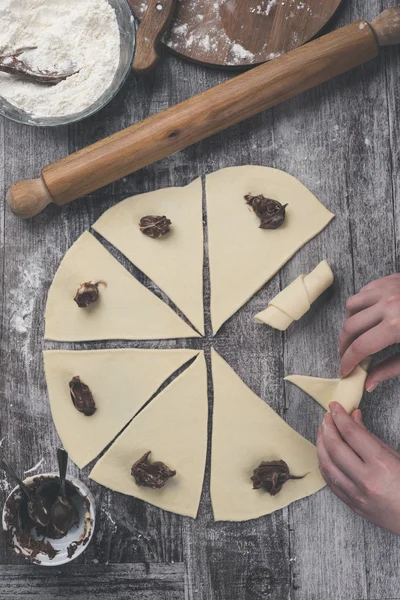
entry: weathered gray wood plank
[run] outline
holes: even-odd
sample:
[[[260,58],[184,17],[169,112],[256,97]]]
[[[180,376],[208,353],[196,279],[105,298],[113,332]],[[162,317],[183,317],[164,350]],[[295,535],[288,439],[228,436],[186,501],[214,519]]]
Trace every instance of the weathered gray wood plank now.
[[[27,223],[17,219],[6,208],[4,226],[5,238],[3,295],[5,299],[2,316],[5,325],[2,337],[1,371],[3,375],[0,382],[2,400],[1,415],[2,435],[4,439],[2,449],[7,456],[12,457],[18,471],[22,473],[37,463],[42,458],[46,459],[43,466],[52,471],[55,467],[54,447],[56,443],[55,432],[45,394],[41,362],[45,286],[52,276],[51,264],[59,261],[69,244],[64,238],[60,221],[57,227],[53,226],[55,214],[52,209]],[[4,121],[3,156],[5,163],[5,188],[18,179],[36,176],[44,163],[63,155],[68,149],[60,131],[33,129]],[[12,553],[5,549],[4,540],[0,546],[0,562],[18,562]]]
[[[168,564],[159,563],[149,564],[136,564],[85,565],[72,567],[54,568],[50,576],[46,569],[35,568],[20,566],[0,566],[0,597],[9,600],[17,600],[28,597],[32,600],[51,600],[63,598],[81,600],[131,600],[184,600],[185,596],[185,568],[182,563]]]
[[[293,387],[284,389],[282,376],[293,371],[334,376],[337,366],[337,337],[342,323],[344,300],[362,283],[395,270],[400,227],[399,190],[398,50],[390,50],[383,59],[347,75],[111,185],[62,210],[52,207],[28,224],[15,219],[6,208],[0,226],[1,328],[0,365],[0,440],[5,435],[4,452],[14,457],[21,472],[45,457],[45,469],[55,470],[56,436],[48,408],[40,355],[42,341],[45,295],[60,260],[69,246],[104,210],[126,196],[170,185],[183,185],[199,175],[225,166],[248,163],[277,166],[299,177],[338,216],[332,225],[300,252],[268,285],[222,328],[214,345],[255,392],[267,401],[301,433],[313,442],[323,411]],[[86,553],[67,569],[44,571],[29,567],[2,567],[0,584],[17,599],[33,587],[41,600],[62,596],[62,583],[73,581],[73,593],[78,599],[141,598],[167,599],[184,598],[182,562],[187,573],[187,598],[191,600],[312,600],[395,598],[399,588],[400,540],[365,524],[326,490],[274,515],[246,523],[213,523],[211,512],[208,471],[198,520],[183,519],[88,482],[98,503],[96,535]],[[149,80],[130,78],[121,94],[103,112],[80,124],[53,130],[31,129],[0,120],[0,190],[19,179],[37,176],[40,166],[222,81],[227,75],[169,57]],[[331,258],[338,282],[299,324],[294,324],[285,336],[251,322],[253,315],[265,306],[269,298],[301,272],[309,270],[322,258]],[[398,437],[398,383],[387,384],[364,402],[367,421],[374,431],[394,444]],[[363,16],[372,17],[382,8],[379,0],[366,4],[357,0],[348,3],[335,21],[338,25]],[[0,538],[0,564],[20,563]],[[150,563],[150,579],[144,578],[143,565],[133,566],[127,563]],[[88,468],[79,475],[87,482]],[[107,566],[107,562],[127,564]]]
[[[282,287],[326,257],[332,265],[337,278],[335,285],[301,322],[290,328],[285,337],[285,373],[297,372],[322,376],[337,376],[338,361],[337,342],[343,321],[345,300],[358,288],[371,280],[394,271],[393,252],[393,230],[389,142],[384,65],[382,59],[356,70],[275,110],[275,138],[277,145],[283,149],[280,165],[300,177],[336,215],[334,222],[302,251],[281,272]],[[364,523],[329,492],[325,490],[307,501],[296,503],[290,507],[291,523],[291,547],[293,562],[293,599],[320,599],[322,589],[324,598],[350,600],[369,597],[369,572],[378,571],[376,561],[372,565],[365,548]],[[288,422],[314,443],[323,411],[303,394],[291,386],[287,386]],[[347,4],[342,19],[343,23],[363,16],[372,17],[381,10],[381,2],[370,2],[366,13],[365,3]],[[376,597],[392,596],[391,590],[382,586]]]
[[[104,508],[100,513],[100,527],[97,532],[95,553],[89,548],[88,557],[94,556],[102,561],[110,560],[114,562],[153,561],[181,561],[183,555],[181,526],[182,518],[129,497],[113,493],[108,490],[95,486],[99,502]],[[97,117],[87,128],[86,123],[78,124],[70,135],[70,152],[101,137],[166,108],[171,104],[183,99],[184,93],[179,84],[189,80],[190,64],[168,59],[157,72],[149,79],[131,77],[128,81],[123,94],[108,107],[103,118]],[[79,202],[77,219],[76,207],[70,207],[72,220],[79,234],[82,230],[82,222],[86,228],[107,208],[127,196],[173,185],[184,185],[197,175],[189,169],[182,173],[181,165],[185,163],[184,152],[172,158],[172,163],[165,161],[124,179]],[[163,342],[157,347],[186,346],[191,342],[177,343]]]
[[[5,268],[5,210],[5,206],[2,201],[0,204],[0,366],[2,363],[2,357],[4,350],[3,345],[1,342],[6,328],[6,324],[4,318],[4,304],[5,298],[4,294]],[[0,119],[0,193],[3,198],[5,195],[5,168],[4,145],[4,122]],[[4,403],[4,394],[0,385],[0,402]],[[2,431],[2,421],[0,417],[0,440],[3,440]],[[0,476],[0,494],[4,486],[2,478]]]
[[[376,205],[371,207],[372,221],[371,225],[372,235],[364,237],[363,244],[369,252],[369,258],[372,262],[372,269],[365,257],[362,246],[354,261],[363,264],[356,279],[356,287],[362,285],[366,279],[399,271],[400,180],[399,159],[400,122],[399,117],[398,75],[400,64],[400,55],[398,46],[384,51],[383,58],[385,63],[382,67],[387,79],[387,107],[389,119],[389,129],[384,125],[382,139],[378,139],[382,124],[379,120],[376,126],[375,140],[371,140],[368,152],[371,161],[375,161],[374,171],[368,179],[369,187],[373,192],[368,205],[376,201]],[[400,543],[398,538],[365,522],[365,545],[369,598],[399,598]],[[396,379],[380,385],[373,394],[366,397],[364,403],[364,413],[367,423],[376,434],[395,448],[399,448],[400,396],[400,381]],[[391,186],[383,186],[382,171],[391,173]],[[391,218],[394,222],[392,229],[384,226]],[[385,147],[390,144],[391,156],[387,157]],[[369,226],[367,214],[364,218],[365,230]],[[385,164],[379,164],[383,152]],[[393,4],[384,1],[384,7]],[[382,210],[378,208],[383,199]]]
[[[189,574],[188,583],[189,598],[206,598],[221,600],[226,598],[239,599],[284,598],[288,596],[290,587],[289,550],[287,511],[282,511],[270,517],[245,523],[214,523],[211,519],[211,509],[209,497],[209,481],[207,476],[203,501],[198,519],[194,522],[186,520],[184,524],[184,545]],[[260,336],[261,331],[252,323],[252,317],[259,309],[261,299],[257,296],[222,327],[212,344],[254,391],[267,400],[279,411],[283,409],[282,397],[281,339],[271,330],[264,336]],[[272,113],[259,116],[249,122],[241,124],[192,148],[192,161],[206,173],[234,164],[273,164]],[[277,290],[276,283],[272,282],[269,289]],[[198,564],[207,564],[206,570],[198,568]],[[272,350],[277,340],[278,352]]]

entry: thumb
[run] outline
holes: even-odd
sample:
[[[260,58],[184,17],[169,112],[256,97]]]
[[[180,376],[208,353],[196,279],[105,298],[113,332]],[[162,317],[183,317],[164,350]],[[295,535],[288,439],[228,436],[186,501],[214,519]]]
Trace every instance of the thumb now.
[[[378,384],[389,379],[400,375],[400,354],[397,354],[383,361],[374,368],[369,374],[366,381],[365,387],[368,392],[372,392],[376,388]]]

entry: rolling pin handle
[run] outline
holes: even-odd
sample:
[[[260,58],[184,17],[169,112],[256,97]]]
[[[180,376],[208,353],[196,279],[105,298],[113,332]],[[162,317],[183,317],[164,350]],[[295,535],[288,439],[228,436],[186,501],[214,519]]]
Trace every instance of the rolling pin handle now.
[[[395,45],[400,43],[400,7],[394,7],[388,9],[383,12],[372,22],[371,26],[376,36],[378,42],[380,46],[386,46]]]
[[[18,216],[24,218],[30,218],[38,214],[49,204],[53,201],[51,196],[42,178],[37,179],[21,181],[10,187],[7,194],[7,201],[13,213]]]

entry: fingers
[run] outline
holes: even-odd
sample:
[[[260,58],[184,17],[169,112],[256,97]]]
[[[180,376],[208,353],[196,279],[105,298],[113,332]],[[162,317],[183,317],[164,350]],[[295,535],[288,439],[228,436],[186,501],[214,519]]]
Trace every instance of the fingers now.
[[[365,386],[368,392],[372,392],[376,388],[378,384],[386,380],[390,379],[394,377],[400,376],[400,354],[397,354],[383,361],[374,368],[369,374]]]
[[[358,455],[341,437],[331,414],[327,413],[325,416],[322,428],[322,440],[329,456],[332,462],[357,485],[362,483],[365,471],[365,464]]]
[[[360,311],[347,319],[344,325],[339,341],[339,352],[341,357],[342,357],[353,341],[361,335],[379,324],[383,318],[378,304],[375,305]]]
[[[377,288],[381,283],[382,281],[381,279],[377,279],[370,282],[361,288],[360,287],[359,293],[361,293],[373,290]]]
[[[365,427],[361,427],[355,420],[350,417],[342,406],[336,402],[332,402],[329,406],[334,423],[338,431],[343,439],[348,445],[364,462],[372,460],[382,450],[382,446]]]
[[[359,336],[355,341],[353,341],[344,354],[341,361],[341,376],[345,377],[350,374],[357,365],[368,356],[372,355],[393,344],[396,340],[396,332],[383,322]]]
[[[368,283],[368,284],[361,288],[360,292],[368,291],[372,291],[378,289],[382,294],[382,289],[389,289],[394,287],[397,288],[399,284],[400,279],[398,273],[395,273],[388,276],[378,279],[372,281]]]
[[[380,296],[379,290],[375,289],[363,291],[364,287],[360,292],[353,296],[348,299],[346,303],[346,308],[347,316],[351,316],[374,305],[379,300]]]
[[[322,476],[329,487],[334,487],[341,491],[341,493],[346,495],[348,498],[357,492],[356,486],[332,461],[324,444],[322,434],[319,434],[317,441],[317,449],[320,471]]]

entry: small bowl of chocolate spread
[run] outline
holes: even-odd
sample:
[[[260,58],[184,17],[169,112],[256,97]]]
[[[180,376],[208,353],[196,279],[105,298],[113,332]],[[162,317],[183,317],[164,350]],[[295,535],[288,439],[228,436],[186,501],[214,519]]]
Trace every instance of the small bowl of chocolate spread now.
[[[28,499],[19,486],[12,491],[5,502],[2,518],[2,525],[9,545],[17,554],[33,564],[44,566],[59,566],[71,561],[83,553],[91,540],[94,531],[95,519],[95,502],[88,488],[80,480],[70,476],[66,481],[66,498],[73,508],[71,519],[66,528],[67,533],[60,532],[51,520],[47,526],[43,527],[32,521],[28,509]],[[47,502],[50,509],[59,496],[60,490],[60,480],[57,474],[41,474],[27,478],[24,482],[32,493],[40,495]]]

